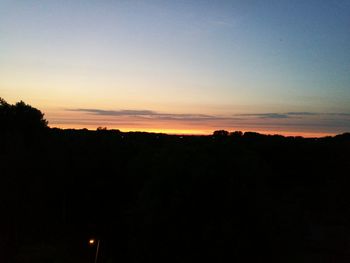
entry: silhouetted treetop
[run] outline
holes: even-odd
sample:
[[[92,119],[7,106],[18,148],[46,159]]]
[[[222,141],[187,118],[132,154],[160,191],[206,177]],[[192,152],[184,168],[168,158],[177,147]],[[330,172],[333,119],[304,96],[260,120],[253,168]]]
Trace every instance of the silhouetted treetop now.
[[[0,97],[0,124],[1,130],[5,130],[30,131],[40,130],[48,127],[48,123],[44,118],[44,114],[39,110],[29,105],[22,101],[18,102],[15,104],[10,104]]]
[[[235,132],[230,132],[229,136],[230,134],[230,136],[238,138],[243,136],[243,132],[241,131],[233,131]]]
[[[229,132],[225,130],[217,130],[213,132],[213,136],[218,137],[225,137],[229,135]]]

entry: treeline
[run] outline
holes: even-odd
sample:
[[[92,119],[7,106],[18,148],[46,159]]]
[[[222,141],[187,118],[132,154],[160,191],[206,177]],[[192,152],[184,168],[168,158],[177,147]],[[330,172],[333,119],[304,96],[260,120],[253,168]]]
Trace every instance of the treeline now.
[[[270,136],[252,133],[217,131],[210,136],[181,136],[146,133],[125,133],[101,128],[95,131],[50,129],[40,111],[22,102],[11,105],[1,99],[0,108],[0,200],[1,204],[0,233],[0,262],[93,262],[95,247],[89,246],[88,239],[94,237],[101,241],[99,262],[198,262],[202,261],[223,262],[261,262],[266,259],[272,262],[343,262],[350,259],[350,190],[350,133],[332,137],[307,139],[299,137]]]

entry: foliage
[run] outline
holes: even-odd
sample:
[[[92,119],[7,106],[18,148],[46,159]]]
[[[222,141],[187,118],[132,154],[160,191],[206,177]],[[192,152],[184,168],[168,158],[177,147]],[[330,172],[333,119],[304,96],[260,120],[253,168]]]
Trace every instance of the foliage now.
[[[12,105],[8,103],[2,98],[0,98],[0,125],[2,131],[6,130],[9,131],[20,131],[24,132],[41,130],[47,128],[48,122],[44,118],[44,114],[39,110],[27,104],[22,101],[15,103],[17,104]]]
[[[229,135],[229,132],[225,130],[217,130],[213,132],[213,136],[216,137],[225,137]]]

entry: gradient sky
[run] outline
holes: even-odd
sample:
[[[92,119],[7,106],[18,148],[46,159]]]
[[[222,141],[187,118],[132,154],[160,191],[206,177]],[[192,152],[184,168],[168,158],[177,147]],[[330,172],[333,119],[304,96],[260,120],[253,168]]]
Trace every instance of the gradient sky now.
[[[0,96],[12,103],[22,100],[43,111],[51,126],[95,129],[99,126],[129,130],[159,131],[181,133],[209,133],[217,129],[236,130],[311,136],[332,134],[350,131],[350,0],[313,0],[219,1],[177,1],[45,0],[0,0]]]

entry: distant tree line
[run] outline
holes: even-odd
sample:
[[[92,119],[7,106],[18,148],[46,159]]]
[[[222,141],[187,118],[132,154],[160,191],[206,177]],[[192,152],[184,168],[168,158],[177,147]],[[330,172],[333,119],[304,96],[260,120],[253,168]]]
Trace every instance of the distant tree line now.
[[[346,262],[350,257],[350,176],[350,134],[321,138],[311,138],[271,136],[250,132],[230,132],[219,130],[208,136],[182,136],[135,132],[125,133],[100,127],[97,131],[49,128],[42,112],[22,102],[11,105],[1,98],[0,110],[0,262],[8,263],[73,262],[92,262],[96,247],[89,246],[88,239],[94,237],[101,240],[100,262],[175,262],[261,262],[266,260],[270,262]]]

